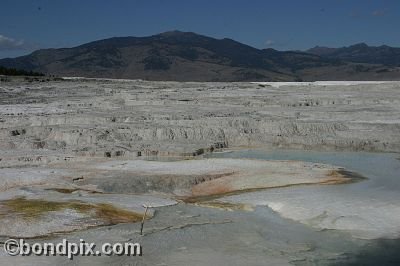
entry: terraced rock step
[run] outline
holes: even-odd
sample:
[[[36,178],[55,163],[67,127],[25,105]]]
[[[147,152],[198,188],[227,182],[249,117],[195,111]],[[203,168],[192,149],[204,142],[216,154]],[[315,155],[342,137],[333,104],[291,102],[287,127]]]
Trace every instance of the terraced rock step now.
[[[0,100],[0,151],[23,152],[30,164],[37,164],[35,155],[41,154],[42,161],[77,157],[134,158],[144,157],[177,156],[190,158],[225,148],[244,147],[276,147],[333,150],[372,151],[400,151],[400,142],[398,135],[400,128],[400,109],[399,82],[292,83],[197,83],[159,82],[75,79],[71,80],[34,83],[20,81],[0,82],[0,92],[3,96]],[[1,155],[0,166],[10,166],[9,156]],[[57,151],[57,158],[45,155],[43,151]],[[21,157],[12,156],[14,160],[25,160]]]

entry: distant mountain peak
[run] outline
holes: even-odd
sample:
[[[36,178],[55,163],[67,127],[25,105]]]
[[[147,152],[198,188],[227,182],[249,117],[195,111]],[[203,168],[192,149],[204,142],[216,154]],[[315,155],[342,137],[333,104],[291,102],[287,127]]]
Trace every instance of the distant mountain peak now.
[[[347,48],[367,48],[371,47],[369,46],[365,43],[361,42],[363,43],[358,43],[350,46]]]
[[[190,35],[198,35],[192,32],[185,32],[177,30],[170,30],[172,31],[168,31],[157,34],[154,36],[158,36],[169,37],[173,36]]]
[[[317,45],[309,49],[321,49],[319,48],[326,49],[330,49],[330,47]]]

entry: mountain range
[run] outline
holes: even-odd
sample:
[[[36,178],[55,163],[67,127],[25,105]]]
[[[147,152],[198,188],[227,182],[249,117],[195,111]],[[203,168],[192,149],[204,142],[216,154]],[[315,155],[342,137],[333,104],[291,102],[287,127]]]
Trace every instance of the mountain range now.
[[[400,67],[400,48],[396,48],[385,45],[375,47],[373,46],[369,46],[364,43],[360,43],[351,46],[339,48],[333,48],[323,47],[317,46],[306,51],[308,53],[316,55],[329,59],[337,59],[345,61],[360,63],[377,64],[381,64],[392,67]]]
[[[357,44],[352,46],[340,48],[315,47],[306,51],[279,51],[272,49],[258,49],[227,38],[217,39],[190,32],[171,31],[147,37],[116,37],[92,42],[71,48],[45,49],[38,50],[28,55],[15,58],[0,59],[0,66],[44,73],[50,75],[157,80],[196,81],[283,81],[344,80],[400,80],[400,48],[394,48],[387,46],[372,47],[365,44]]]

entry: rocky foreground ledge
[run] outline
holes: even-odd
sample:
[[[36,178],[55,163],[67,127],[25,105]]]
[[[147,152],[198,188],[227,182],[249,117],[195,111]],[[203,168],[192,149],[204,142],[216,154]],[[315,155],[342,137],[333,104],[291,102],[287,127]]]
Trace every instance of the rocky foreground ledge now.
[[[6,168],[0,169],[2,180],[0,187],[0,235],[18,237],[32,237],[45,236],[56,233],[85,229],[91,227],[141,221],[144,214],[144,206],[159,207],[176,204],[181,201],[212,207],[245,209],[246,205],[238,204],[224,205],[214,199],[224,196],[262,189],[301,185],[322,184],[337,184],[351,182],[355,179],[345,175],[342,168],[324,164],[293,161],[272,161],[237,159],[211,159],[165,162],[134,160],[107,160],[101,159],[72,164],[67,162],[54,164],[44,167],[13,169]],[[151,218],[154,209],[152,209],[145,218]]]

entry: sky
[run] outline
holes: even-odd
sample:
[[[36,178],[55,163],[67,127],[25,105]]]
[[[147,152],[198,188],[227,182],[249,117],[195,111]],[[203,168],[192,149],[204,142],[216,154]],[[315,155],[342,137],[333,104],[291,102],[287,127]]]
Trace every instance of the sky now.
[[[230,38],[257,48],[273,48],[279,50],[303,50],[316,46],[341,47],[363,42],[369,45],[387,45],[400,47],[400,0],[281,0],[277,1],[259,0],[196,0],[111,0],[0,0],[0,58],[24,55],[38,49],[51,48],[71,47],[96,40],[118,36],[147,36],[171,30],[189,31],[217,38]]]

